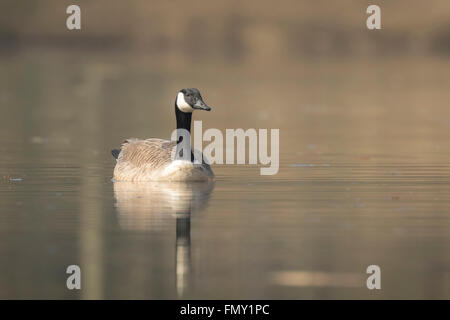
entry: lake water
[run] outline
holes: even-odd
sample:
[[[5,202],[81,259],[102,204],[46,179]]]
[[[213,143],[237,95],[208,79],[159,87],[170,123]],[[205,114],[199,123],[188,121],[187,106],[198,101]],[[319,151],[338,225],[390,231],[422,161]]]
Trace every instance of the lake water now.
[[[424,58],[322,61],[313,59],[264,69],[252,66],[201,65],[196,71],[185,64],[158,64],[139,56],[93,54],[89,56],[68,52],[28,51],[2,57],[0,64],[0,298],[125,299],[205,298],[244,299],[450,298],[450,89],[450,60]],[[215,182],[209,184],[161,183],[112,183],[111,178],[115,162],[109,152],[127,138],[169,137],[174,125],[173,104],[177,90],[189,86],[198,87],[213,110],[208,113],[195,112],[194,118],[203,120],[203,128],[280,128],[280,169],[276,176],[260,176],[259,166],[215,165]],[[66,268],[74,263],[82,268],[82,291],[68,290]],[[381,290],[368,290],[366,269],[370,264],[381,267]]]

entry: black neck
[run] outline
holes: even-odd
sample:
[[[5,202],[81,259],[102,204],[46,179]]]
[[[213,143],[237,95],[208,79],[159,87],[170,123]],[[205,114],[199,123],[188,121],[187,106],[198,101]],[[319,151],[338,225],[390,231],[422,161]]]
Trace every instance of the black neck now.
[[[190,134],[192,113],[185,113],[179,110],[179,109],[175,103],[175,110],[177,125],[177,129],[184,129],[188,131]]]
[[[175,110],[177,125],[177,147],[175,159],[177,160],[184,159],[183,154],[183,148],[186,150],[191,150],[190,138],[183,142],[183,131],[186,130],[190,136],[192,113],[187,113],[180,111],[175,102]],[[191,155],[191,160],[193,163],[194,157],[192,151],[190,151]]]

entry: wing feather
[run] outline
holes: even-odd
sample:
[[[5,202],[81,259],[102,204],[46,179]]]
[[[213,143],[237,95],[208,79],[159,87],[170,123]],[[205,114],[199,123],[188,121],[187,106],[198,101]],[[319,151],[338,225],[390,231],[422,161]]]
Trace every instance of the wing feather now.
[[[121,147],[114,170],[114,181],[133,181],[170,180],[202,180],[210,178],[214,175],[209,165],[204,160],[202,165],[195,165],[189,161],[180,163],[173,161],[176,150],[176,142],[155,138],[143,140],[133,138],[125,140]],[[195,150],[194,152],[200,152]]]
[[[118,157],[118,162],[126,163],[137,168],[140,168],[144,166],[156,169],[169,164],[172,160],[172,149],[176,146],[176,142],[160,139],[155,139],[155,138],[143,140],[133,138],[125,140],[121,147],[121,151]]]

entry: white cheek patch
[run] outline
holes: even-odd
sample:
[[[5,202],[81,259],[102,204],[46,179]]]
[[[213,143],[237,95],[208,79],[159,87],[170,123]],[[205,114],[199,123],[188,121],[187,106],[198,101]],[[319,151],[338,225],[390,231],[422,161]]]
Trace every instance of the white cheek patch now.
[[[190,113],[191,113],[195,110],[185,101],[184,96],[185,95],[181,92],[179,92],[177,98],[177,105],[179,109],[183,112]]]

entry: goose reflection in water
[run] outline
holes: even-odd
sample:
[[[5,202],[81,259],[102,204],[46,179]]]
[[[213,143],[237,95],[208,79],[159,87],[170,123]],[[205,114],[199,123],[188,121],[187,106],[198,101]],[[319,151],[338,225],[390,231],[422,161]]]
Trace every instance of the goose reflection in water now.
[[[200,212],[206,208],[211,193],[214,187],[214,181],[209,181],[205,182],[114,182],[114,191],[118,213],[120,227],[125,230],[152,231],[164,229],[164,223],[168,221],[168,215],[176,219],[176,255],[175,260],[176,268],[176,282],[177,292],[179,296],[183,295],[189,287],[189,280],[191,268],[190,243],[190,221],[191,215]]]

